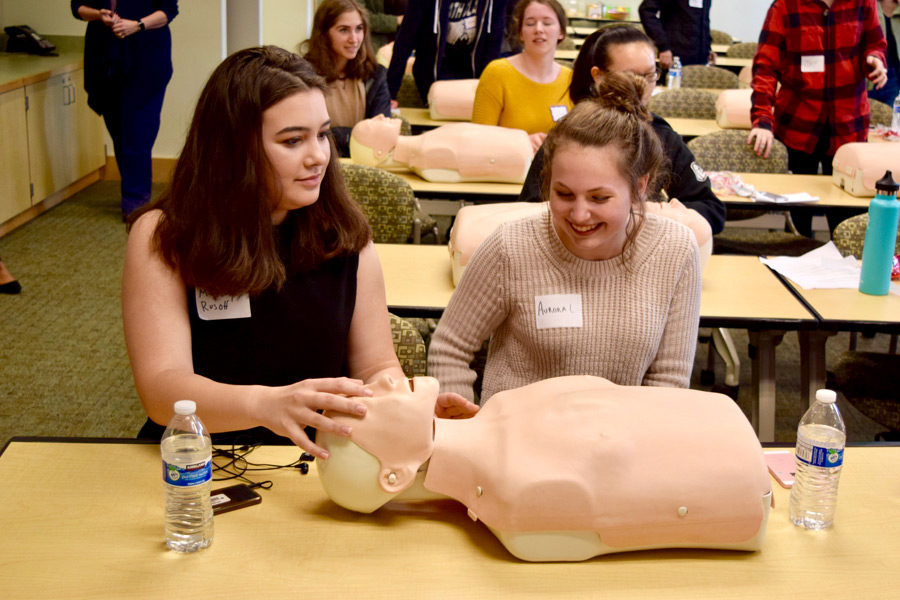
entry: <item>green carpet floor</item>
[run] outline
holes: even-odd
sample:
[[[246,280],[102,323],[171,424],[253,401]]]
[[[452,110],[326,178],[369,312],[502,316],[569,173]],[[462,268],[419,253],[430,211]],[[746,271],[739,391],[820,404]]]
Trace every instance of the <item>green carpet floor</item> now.
[[[126,238],[118,203],[118,182],[99,181],[55,208],[0,239],[0,255],[24,288],[19,296],[0,295],[0,445],[13,436],[134,437],[146,417],[134,389],[122,334],[120,299],[121,272]],[[776,440],[793,443],[798,422],[804,410],[799,398],[799,351],[796,334],[788,333],[777,351],[777,405]],[[850,441],[869,441],[883,429],[841,400]],[[742,361],[741,386],[736,397],[746,415],[750,413],[750,369],[746,331],[731,330]],[[829,338],[827,365],[831,365],[848,344],[847,333]],[[710,389],[699,385],[700,370],[706,365],[706,345],[700,345],[696,356],[692,387]],[[860,342],[860,349],[887,351],[887,336],[881,335]],[[720,360],[715,371],[720,383],[725,375]]]

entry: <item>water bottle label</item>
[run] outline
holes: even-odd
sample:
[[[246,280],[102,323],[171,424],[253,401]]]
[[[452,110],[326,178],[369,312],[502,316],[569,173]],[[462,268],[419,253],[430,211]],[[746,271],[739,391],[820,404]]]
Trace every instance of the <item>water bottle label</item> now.
[[[803,462],[812,466],[830,468],[841,466],[843,461],[843,449],[825,448],[811,445],[798,438],[796,449],[796,457]]]
[[[164,480],[167,484],[179,487],[188,487],[203,484],[211,480],[212,476],[212,463],[210,458],[204,461],[190,464],[183,467],[163,461]]]

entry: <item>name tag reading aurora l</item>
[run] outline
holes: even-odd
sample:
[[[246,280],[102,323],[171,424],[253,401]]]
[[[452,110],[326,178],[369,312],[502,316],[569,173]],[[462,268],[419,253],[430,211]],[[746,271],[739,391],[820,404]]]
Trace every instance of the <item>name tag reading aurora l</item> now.
[[[582,311],[582,299],[580,294],[554,294],[552,295],[535,296],[535,305],[536,325],[537,329],[562,328],[579,328],[583,326]]]
[[[250,318],[251,314],[250,300],[248,295],[214,297],[200,289],[195,289],[195,296],[197,311],[199,318],[207,321],[233,319]]]

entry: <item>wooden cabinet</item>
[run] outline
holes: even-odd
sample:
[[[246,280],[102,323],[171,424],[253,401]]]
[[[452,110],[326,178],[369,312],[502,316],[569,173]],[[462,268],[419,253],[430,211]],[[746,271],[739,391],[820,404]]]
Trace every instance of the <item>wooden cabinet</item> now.
[[[0,94],[0,121],[3,125],[3,142],[0,146],[0,224],[31,207],[29,179],[28,142],[26,123],[24,118],[25,108],[25,92],[23,88],[19,88]]]
[[[105,164],[105,155],[102,120],[87,105],[87,97],[83,87],[83,68],[26,86],[25,91],[27,107],[28,157],[33,188],[31,202],[37,203]]]

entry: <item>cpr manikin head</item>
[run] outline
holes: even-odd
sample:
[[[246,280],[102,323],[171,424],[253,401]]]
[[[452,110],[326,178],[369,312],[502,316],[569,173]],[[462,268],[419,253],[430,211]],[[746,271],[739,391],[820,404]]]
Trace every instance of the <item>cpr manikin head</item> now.
[[[389,162],[392,158],[392,153],[400,136],[401,120],[389,118],[381,114],[373,118],[362,120],[353,127],[350,140],[350,155],[355,163],[370,166],[379,167]]]
[[[438,393],[438,381],[433,378],[395,379],[389,375],[384,375],[367,387],[373,391],[373,397],[354,398],[369,408],[365,417],[360,418],[344,413],[327,413],[329,417],[344,425],[351,427],[351,435],[347,438],[320,431],[317,440],[331,455],[328,460],[318,462],[319,475],[326,492],[335,503],[354,511],[370,513],[398,495],[412,484],[420,467],[428,460],[432,453],[434,408]]]

